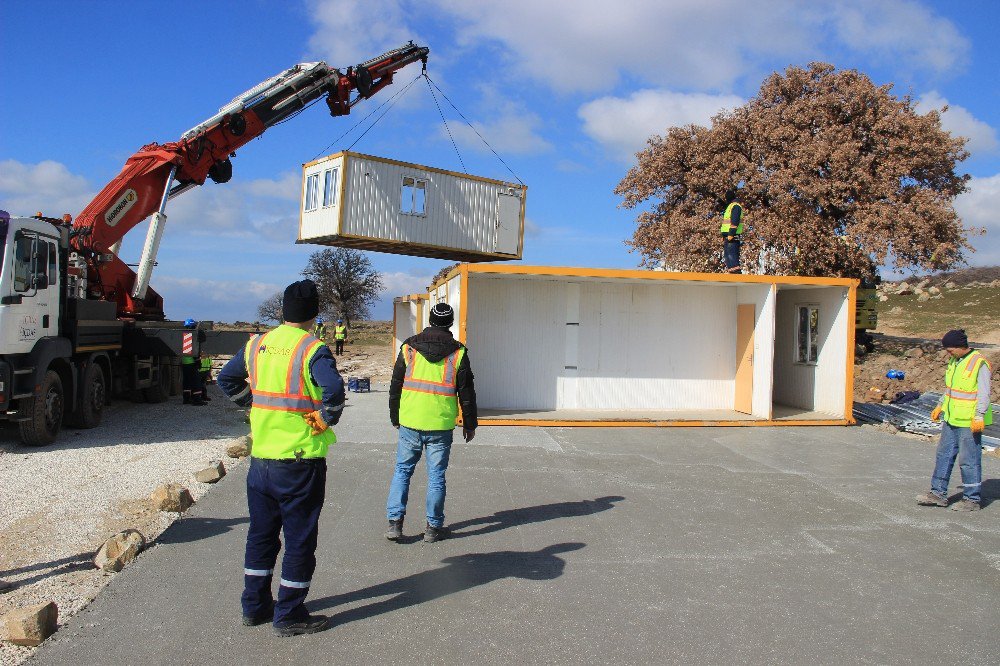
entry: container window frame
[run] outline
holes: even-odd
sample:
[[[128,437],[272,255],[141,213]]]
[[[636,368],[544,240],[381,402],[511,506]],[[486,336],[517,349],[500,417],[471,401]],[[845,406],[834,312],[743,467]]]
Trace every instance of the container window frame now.
[[[332,167],[323,171],[323,185],[322,208],[329,208],[337,205],[337,183],[339,175],[339,167]]]
[[[799,365],[814,366],[818,365],[819,349],[819,328],[820,306],[815,303],[800,303],[795,305],[793,348],[793,362]],[[805,334],[804,358],[801,344],[803,331],[801,325],[807,321],[809,326]],[[808,312],[805,322],[802,318],[803,309]]]
[[[319,206],[319,179],[320,173],[318,172],[306,176],[305,190],[303,204],[303,212],[309,212],[316,210]]]
[[[427,191],[428,179],[403,174],[401,178],[400,197],[400,214],[416,217],[427,217]],[[423,195],[420,201],[421,206],[418,212],[417,207],[418,200],[417,192],[422,191]]]

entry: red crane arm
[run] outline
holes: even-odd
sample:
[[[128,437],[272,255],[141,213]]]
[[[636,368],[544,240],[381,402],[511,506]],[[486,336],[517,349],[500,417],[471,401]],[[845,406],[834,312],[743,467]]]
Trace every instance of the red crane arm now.
[[[393,73],[418,59],[425,63],[430,49],[410,43],[342,72],[322,62],[297,65],[259,84],[236,98],[215,115],[187,132],[176,142],[147,144],[127,160],[121,172],[83,209],[74,222],[74,248],[87,259],[90,282],[87,297],[118,301],[119,316],[163,319],[162,298],[150,288],[144,299],[133,299],[131,293],[136,277],[135,272],[109,251],[130,230],[159,209],[170,198],[202,184],[209,178],[219,183],[227,182],[232,174],[231,158],[239,148],[261,135],[270,127],[294,115],[324,95],[332,116],[347,115],[354,104],[373,95],[392,82]],[[352,101],[351,90],[357,90],[358,94]]]

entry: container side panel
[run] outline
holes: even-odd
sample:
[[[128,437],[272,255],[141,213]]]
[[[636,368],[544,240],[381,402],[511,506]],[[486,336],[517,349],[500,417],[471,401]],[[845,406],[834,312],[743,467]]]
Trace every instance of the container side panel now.
[[[518,251],[521,226],[521,197],[501,192],[498,196],[498,208],[497,239],[495,251],[506,254],[516,255]]]
[[[457,341],[459,338],[460,331],[459,331],[462,313],[461,312],[461,275],[457,274],[447,282],[446,297],[448,304],[453,308],[454,314],[454,323],[450,330]]]
[[[327,236],[337,233],[341,209],[340,181],[343,176],[343,157],[319,162],[304,169],[300,206],[301,216],[300,240],[308,240]],[[311,176],[315,176],[315,194],[307,199],[307,183]],[[307,211],[306,206],[315,206]],[[331,181],[328,186],[327,177]]]
[[[418,328],[419,324],[417,317],[418,304],[414,302],[400,302],[395,304],[395,323],[396,329],[394,335],[394,349],[398,350],[404,341],[409,337],[421,331],[422,327]],[[395,361],[395,355],[392,360]]]
[[[774,307],[771,286],[764,284],[756,285],[740,285],[737,289],[737,304],[753,304],[755,309],[754,345],[753,356],[753,380],[752,415],[761,418],[769,418],[771,413],[774,335]]]

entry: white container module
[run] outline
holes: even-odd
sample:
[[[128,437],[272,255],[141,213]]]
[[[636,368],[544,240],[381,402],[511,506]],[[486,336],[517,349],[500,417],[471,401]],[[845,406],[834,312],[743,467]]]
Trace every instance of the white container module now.
[[[341,152],[304,165],[298,242],[469,262],[521,259],[522,255],[526,186],[414,164],[349,152]]]
[[[852,423],[855,279],[812,278],[479,264],[462,264],[429,290],[422,311],[443,300],[456,311],[455,336],[468,345],[475,374],[480,423],[496,425],[822,425]],[[415,329],[418,314],[397,318],[398,342]]]

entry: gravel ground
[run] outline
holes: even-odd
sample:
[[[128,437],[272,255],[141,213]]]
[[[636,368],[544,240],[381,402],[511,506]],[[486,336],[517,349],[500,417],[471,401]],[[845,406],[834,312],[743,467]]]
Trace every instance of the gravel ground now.
[[[163,482],[178,482],[188,487],[196,500],[210,490],[211,485],[194,482],[192,473],[219,459],[230,469],[245,462],[226,458],[225,449],[249,430],[237,408],[223,396],[216,386],[208,387],[214,400],[204,407],[181,406],[179,397],[163,404],[140,404],[118,401],[106,409],[102,426],[92,430],[65,429],[54,446],[34,448],[20,446],[16,426],[6,423],[0,427],[0,534],[0,581],[13,586],[0,593],[0,615],[18,607],[55,600],[58,606],[60,624],[87,605],[113,576],[95,569],[90,559],[105,539],[124,528],[136,528],[150,541],[181,515],[155,512],[148,505],[148,495]],[[21,664],[34,650],[0,641],[0,665]]]

